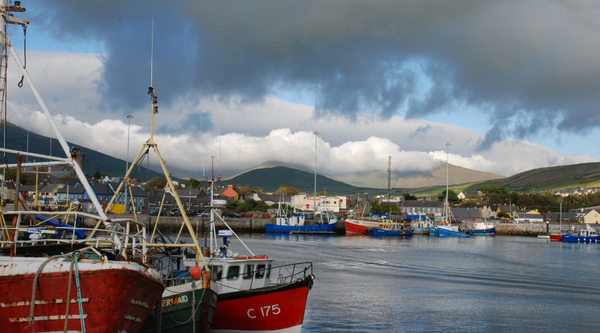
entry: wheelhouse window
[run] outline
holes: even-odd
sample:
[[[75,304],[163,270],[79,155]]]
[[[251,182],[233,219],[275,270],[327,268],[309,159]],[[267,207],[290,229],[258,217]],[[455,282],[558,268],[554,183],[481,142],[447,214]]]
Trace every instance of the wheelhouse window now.
[[[255,279],[263,279],[265,275],[265,265],[263,264],[258,264],[257,267],[255,275]]]
[[[266,272],[266,278],[269,279],[270,279],[271,270],[271,266],[270,263],[267,267]]]
[[[227,280],[237,280],[239,279],[240,271],[240,266],[236,266],[230,266],[228,269],[227,276]]]
[[[221,280],[223,271],[223,266],[219,265],[215,265],[217,266],[209,266],[209,268],[212,273],[211,278],[213,281],[217,281]]]
[[[250,279],[252,278],[252,274],[254,266],[255,265],[245,265],[244,269],[244,273],[243,278],[246,279]]]

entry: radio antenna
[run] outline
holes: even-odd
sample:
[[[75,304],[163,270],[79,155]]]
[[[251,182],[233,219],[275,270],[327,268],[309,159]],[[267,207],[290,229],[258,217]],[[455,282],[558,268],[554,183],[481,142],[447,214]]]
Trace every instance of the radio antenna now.
[[[152,19],[151,36],[151,67],[150,71],[151,77],[151,82],[150,86],[152,86],[153,82],[153,32],[154,22],[154,18],[152,15]]]

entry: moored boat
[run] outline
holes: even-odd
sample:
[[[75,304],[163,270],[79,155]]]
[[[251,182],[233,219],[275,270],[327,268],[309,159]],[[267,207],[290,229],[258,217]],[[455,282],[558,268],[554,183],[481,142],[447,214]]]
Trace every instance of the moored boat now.
[[[138,332],[164,289],[159,273],[147,264],[146,231],[143,225],[127,219],[109,219],[102,211],[102,207],[90,186],[78,161],[78,149],[69,147],[17,54],[7,38],[2,38],[7,44],[3,45],[0,63],[0,110],[4,110],[5,105],[7,50],[11,53],[24,80],[31,89],[52,129],[54,138],[60,143],[64,157],[19,152],[3,148],[2,152],[17,155],[17,165],[4,163],[3,168],[17,168],[15,206],[11,212],[4,206],[0,219],[0,264],[3,268],[0,272],[0,326],[4,332]],[[37,215],[51,214],[61,216],[62,222],[56,226],[45,226],[39,223],[19,195],[19,177],[22,167],[61,165],[70,166],[80,180],[96,210],[96,214],[88,214],[77,211],[61,212],[36,212]],[[25,12],[17,1],[14,6],[7,6],[7,0],[1,0],[0,28],[4,36],[7,22],[25,27],[30,23],[7,12]],[[78,228],[76,222],[83,218],[93,220],[96,227],[92,229]],[[38,162],[32,163],[21,163],[21,156],[34,156]],[[134,225],[138,228],[138,232],[129,232]],[[19,210],[19,202],[26,210]]]
[[[311,262],[294,263],[277,267],[273,265],[274,260],[266,255],[255,255],[234,232],[223,219],[211,209],[210,240],[207,256],[213,287],[217,294],[217,308],[213,318],[210,332],[215,333],[248,332],[301,332],[308,294],[314,280],[313,267]],[[241,255],[233,252],[229,238],[234,237],[245,248],[249,255]],[[215,217],[219,219],[229,229],[217,231],[215,227]],[[222,246],[217,246],[217,236],[223,238]],[[191,267],[194,263],[190,260],[184,261],[184,265]]]
[[[306,224],[306,215],[287,211],[287,205],[285,204],[279,203],[278,208],[278,212],[275,218],[275,224],[265,224],[265,231],[268,233],[326,233],[330,234],[335,232],[335,230],[337,219],[333,213],[328,210],[324,211],[319,215],[321,216],[318,222],[314,224]]]
[[[477,236],[482,236],[495,235],[495,225],[493,222],[489,222],[483,221],[485,222],[476,222],[473,224],[473,228],[469,228],[468,230],[470,235]]]
[[[466,237],[470,237],[468,236],[470,235],[463,231],[460,231],[458,226],[455,224],[448,224],[442,223],[437,226],[439,236],[449,236]]]
[[[599,241],[599,236],[597,230],[593,228],[586,224],[586,229],[582,229],[571,234],[563,234],[561,238],[561,242],[576,242],[595,243]]]
[[[410,228],[410,226],[402,222],[393,221],[381,219],[360,218],[360,219],[351,217],[344,220],[344,223],[346,234],[374,234],[373,230],[378,229],[377,233],[383,233],[384,230],[402,232],[406,232],[410,231],[412,236],[412,231]]]

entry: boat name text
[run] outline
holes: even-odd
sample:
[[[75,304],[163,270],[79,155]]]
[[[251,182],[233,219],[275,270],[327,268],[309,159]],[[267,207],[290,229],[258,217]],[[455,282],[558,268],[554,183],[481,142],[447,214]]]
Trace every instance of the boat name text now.
[[[274,315],[278,315],[281,311],[277,303],[273,305],[269,306],[264,306],[259,308],[260,310],[260,314],[264,317],[268,317],[270,313]],[[248,317],[253,319],[257,317],[258,313],[258,311],[253,308],[250,308],[247,312]]]
[[[168,299],[163,300],[163,302],[162,306],[165,307],[166,307],[179,304],[182,303],[188,302],[188,298],[187,295],[182,295],[184,296],[170,298]]]

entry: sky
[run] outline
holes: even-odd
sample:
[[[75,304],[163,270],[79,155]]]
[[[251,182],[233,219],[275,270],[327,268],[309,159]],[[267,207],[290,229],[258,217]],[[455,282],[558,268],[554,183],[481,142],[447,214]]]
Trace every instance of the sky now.
[[[198,178],[210,173],[211,155],[224,177],[269,161],[315,166],[315,145],[318,170],[341,180],[346,176],[387,170],[390,155],[395,174],[429,171],[445,161],[458,166],[508,176],[535,168],[600,161],[595,139],[600,133],[600,39],[600,3],[591,1],[427,1],[360,1],[344,0],[314,1],[196,1],[54,1],[22,0],[27,12],[14,15],[29,21],[25,53],[22,27],[9,26],[11,42],[26,61],[27,69],[67,140],[121,158],[133,159],[150,136],[151,112],[148,86],[155,84],[159,110],[155,118],[154,139],[166,161],[179,175]],[[8,72],[8,121],[40,134],[53,135],[29,89],[15,86],[22,76],[11,59]]]

